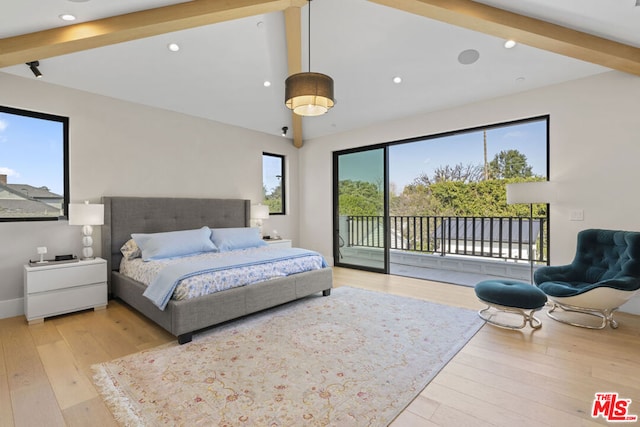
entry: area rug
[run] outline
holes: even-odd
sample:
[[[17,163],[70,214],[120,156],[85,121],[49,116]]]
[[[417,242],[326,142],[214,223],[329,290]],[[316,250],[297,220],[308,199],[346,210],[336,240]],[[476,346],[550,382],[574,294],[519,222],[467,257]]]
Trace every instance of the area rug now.
[[[180,346],[173,344],[135,354],[94,366],[94,381],[107,405],[121,424],[145,426],[167,425],[266,426],[387,426],[420,393],[429,382],[484,324],[475,311],[436,304],[421,300],[347,287],[333,289],[330,297],[313,296],[231,322],[196,335],[191,343]]]

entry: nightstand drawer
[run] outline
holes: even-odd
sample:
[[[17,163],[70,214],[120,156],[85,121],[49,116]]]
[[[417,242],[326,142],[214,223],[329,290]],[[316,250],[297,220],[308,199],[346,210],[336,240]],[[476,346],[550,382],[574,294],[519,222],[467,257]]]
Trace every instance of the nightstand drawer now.
[[[55,292],[46,292],[36,295],[31,295],[26,302],[26,306],[25,315],[29,321],[42,318],[95,307],[107,305],[107,284],[105,282],[91,285],[60,290]]]
[[[289,239],[268,239],[264,241],[269,245],[269,246],[281,248],[291,248],[292,246],[292,241]]]
[[[31,294],[48,291],[104,282],[107,276],[106,271],[106,263],[93,263],[84,265],[81,262],[77,263],[73,263],[68,266],[51,269],[44,267],[39,267],[43,270],[32,269],[28,274],[28,293]]]

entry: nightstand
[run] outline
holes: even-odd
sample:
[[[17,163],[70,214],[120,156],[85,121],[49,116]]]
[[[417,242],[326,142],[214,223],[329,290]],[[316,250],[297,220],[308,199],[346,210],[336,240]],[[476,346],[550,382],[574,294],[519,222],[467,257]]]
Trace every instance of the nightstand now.
[[[92,308],[96,310],[107,308],[107,264],[105,259],[96,258],[91,260],[82,260],[77,262],[54,264],[39,266],[24,266],[24,307],[25,315],[29,324],[40,323],[47,317]]]
[[[291,248],[292,246],[292,241],[289,239],[265,239],[264,241],[271,246],[282,248]]]

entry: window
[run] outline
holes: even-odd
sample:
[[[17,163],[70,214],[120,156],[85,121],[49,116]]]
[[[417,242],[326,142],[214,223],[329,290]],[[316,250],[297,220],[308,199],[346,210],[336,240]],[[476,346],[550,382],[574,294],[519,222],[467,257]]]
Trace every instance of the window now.
[[[0,106],[0,221],[56,220],[60,217],[65,217],[68,200],[68,118],[64,117]]]
[[[524,259],[534,263],[548,263],[549,218],[546,204],[534,204],[532,219],[529,204],[506,204],[506,183],[527,181],[546,181],[548,176],[549,116],[542,116],[491,125],[334,152],[334,261],[336,265],[402,274],[407,272],[405,265],[422,266],[432,262],[415,256],[455,256],[460,260],[496,258],[519,262]],[[390,255],[391,249],[396,254],[402,251],[412,254],[403,258],[403,266],[395,263]]]
[[[286,214],[285,197],[285,186],[286,188],[285,177],[284,156],[275,154],[263,153],[263,196],[264,204],[269,206],[269,211],[270,215]]]

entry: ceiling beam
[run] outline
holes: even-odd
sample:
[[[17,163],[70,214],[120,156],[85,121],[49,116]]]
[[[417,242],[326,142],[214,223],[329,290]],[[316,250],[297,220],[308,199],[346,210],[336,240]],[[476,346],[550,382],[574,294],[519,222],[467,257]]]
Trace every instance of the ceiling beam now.
[[[613,41],[537,19],[496,8],[469,0],[369,0],[369,1],[429,18],[505,39],[511,39],[523,44],[632,74],[640,75],[640,48]]]
[[[302,71],[301,21],[301,11],[300,7],[290,7],[284,10],[285,22],[285,28],[287,48],[288,75],[296,74]],[[303,144],[302,135],[302,117],[292,112],[292,129],[293,143],[296,148],[301,148]]]
[[[87,22],[81,23],[0,39],[0,68],[52,57],[158,35],[241,18],[284,10],[293,6],[301,7],[306,4],[305,0],[193,0],[188,2],[130,13]]]

